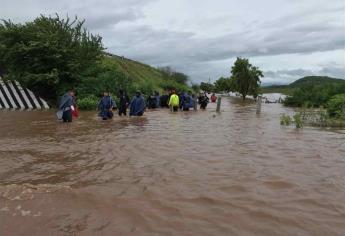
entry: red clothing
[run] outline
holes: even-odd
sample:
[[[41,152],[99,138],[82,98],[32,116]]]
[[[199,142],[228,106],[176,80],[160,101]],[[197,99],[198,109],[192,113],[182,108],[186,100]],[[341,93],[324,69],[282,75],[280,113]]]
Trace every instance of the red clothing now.
[[[217,101],[217,96],[213,95],[211,97],[211,102],[214,103]]]
[[[77,107],[74,107],[74,110],[72,110],[72,116],[76,118],[79,117],[79,112]]]

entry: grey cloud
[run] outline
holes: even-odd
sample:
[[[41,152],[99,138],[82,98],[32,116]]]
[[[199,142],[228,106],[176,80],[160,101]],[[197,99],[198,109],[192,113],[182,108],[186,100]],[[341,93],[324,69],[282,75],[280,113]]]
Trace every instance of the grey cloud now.
[[[130,21],[134,21],[138,19],[141,15],[132,11],[124,11],[126,12],[121,12],[107,13],[107,15],[97,16],[93,16],[86,18],[86,22],[85,23],[87,28],[92,31],[98,31],[108,29],[113,26],[121,22]]]
[[[189,74],[195,80],[206,80],[209,76],[216,78],[222,75],[228,76],[230,65],[224,66],[223,60],[231,60],[237,56],[253,57],[292,54],[297,55],[319,52],[326,52],[345,48],[344,19],[344,2],[340,0],[333,0],[331,4],[321,0],[285,0],[289,9],[279,9],[282,14],[270,14],[276,9],[270,9],[270,0],[261,1],[264,10],[258,9],[256,18],[243,9],[238,16],[231,11],[238,1],[220,1],[214,4],[228,4],[229,14],[219,16],[202,8],[202,4],[198,5],[199,10],[198,14],[204,11],[211,14],[201,18],[193,12],[193,4],[189,3],[184,6],[190,8],[190,15],[195,17],[186,19],[178,12],[163,12],[176,18],[167,20],[166,25],[155,22],[162,18],[154,18],[162,10],[157,8],[153,15],[147,14],[145,7],[156,2],[164,4],[165,0],[112,0],[90,0],[76,1],[64,0],[56,1],[34,0],[2,0],[0,15],[9,18],[21,21],[31,19],[41,13],[48,14],[58,13],[63,16],[67,14],[71,16],[77,15],[86,19],[86,25],[92,32],[100,34],[104,40],[104,44],[110,52],[148,63],[155,66],[170,65]],[[284,71],[278,69],[274,71],[267,71],[267,80],[278,78],[286,81],[298,76],[306,75],[311,72],[317,73],[303,68],[299,70]],[[337,67],[327,66],[317,72],[336,76],[344,74],[345,63],[337,61],[342,65]],[[172,22],[178,21],[180,17],[187,27],[174,28]],[[218,34],[211,33],[215,27],[219,30]],[[17,5],[26,6],[19,9]],[[238,19],[239,15],[244,19]]]
[[[338,78],[345,79],[345,67],[328,67],[326,68],[322,68],[324,69],[320,70],[320,74],[324,75]]]
[[[134,44],[129,47],[119,49],[122,53],[154,64],[161,63],[166,63],[177,58],[183,63],[192,62],[200,62],[221,60],[237,56],[247,56],[249,57],[267,55],[275,55],[295,53],[308,53],[318,51],[326,51],[340,49],[344,48],[345,42],[345,38],[343,32],[343,26],[329,23],[321,23],[319,20],[310,22],[300,22],[282,25],[278,22],[276,28],[259,28],[255,30],[250,30],[246,29],[238,33],[229,33],[223,36],[204,38],[198,38],[191,32],[180,32],[165,30],[157,30],[149,26],[141,26],[136,25],[133,27],[129,26],[125,31],[115,29],[114,34],[121,35],[116,39],[120,43],[129,41]]]

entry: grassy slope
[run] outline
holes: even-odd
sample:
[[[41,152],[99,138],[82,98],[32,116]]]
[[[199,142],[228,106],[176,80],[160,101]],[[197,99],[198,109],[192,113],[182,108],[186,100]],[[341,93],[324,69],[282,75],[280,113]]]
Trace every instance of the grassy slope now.
[[[132,60],[113,55],[113,56],[109,58],[115,64],[118,69],[126,74],[135,81],[136,84],[140,87],[144,86],[148,86],[152,87],[159,91],[163,91],[165,86],[170,85],[178,88],[176,89],[181,89],[188,90],[188,87],[180,84],[177,84],[172,81],[164,73],[157,69],[145,64]]]
[[[294,90],[303,86],[312,85],[317,85],[336,84],[340,84],[345,83],[345,80],[333,78],[322,76],[309,76],[302,78],[294,82],[289,85],[272,86],[264,87],[261,88],[261,92],[264,93],[283,93],[288,95],[292,94]]]
[[[158,70],[148,65],[142,63],[127,59],[126,58],[122,59],[121,57],[113,56],[112,58],[113,62],[117,65],[119,69],[127,74],[131,77],[142,82],[146,80],[154,80],[159,81],[163,79],[163,74]]]

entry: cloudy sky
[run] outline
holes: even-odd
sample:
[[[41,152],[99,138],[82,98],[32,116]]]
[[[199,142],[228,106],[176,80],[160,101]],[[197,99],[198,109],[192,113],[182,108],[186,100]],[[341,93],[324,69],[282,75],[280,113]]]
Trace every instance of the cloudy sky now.
[[[291,82],[305,75],[326,75],[345,79],[345,1],[341,0],[185,0],[63,0],[56,1],[36,0],[0,0],[0,18],[9,19],[15,22],[23,22],[31,20],[40,14],[52,14],[57,13],[63,16],[76,16],[86,19],[86,25],[90,31],[101,35],[105,46],[109,52],[147,63],[154,66],[170,66],[177,70],[188,74],[194,82],[213,81],[222,76],[229,76],[231,67],[236,57],[240,56],[249,58],[252,63],[260,67],[265,73],[264,83],[274,83],[278,84]]]

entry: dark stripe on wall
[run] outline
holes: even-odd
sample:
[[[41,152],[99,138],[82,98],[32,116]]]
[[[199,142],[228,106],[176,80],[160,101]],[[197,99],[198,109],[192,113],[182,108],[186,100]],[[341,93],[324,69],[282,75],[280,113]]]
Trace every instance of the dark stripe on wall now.
[[[16,83],[12,83],[13,86],[22,102],[25,107],[25,109],[29,109],[29,107],[21,93],[19,88],[17,87]]]
[[[34,102],[26,88],[23,88],[24,91],[29,100],[29,101],[31,104],[33,108],[33,109],[37,109],[37,108]]]
[[[3,103],[2,99],[0,99],[0,103],[2,107],[2,108],[6,108],[4,103]]]
[[[16,98],[16,97],[13,92],[9,85],[6,83],[5,84],[5,85],[10,94],[10,95],[12,98],[12,99],[16,105],[19,109],[21,108],[19,103]]]
[[[44,106],[40,98],[34,93],[34,95],[39,104],[40,104],[42,110],[43,108],[44,110]]]

